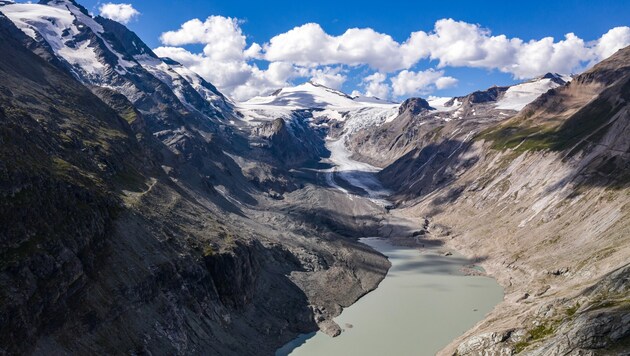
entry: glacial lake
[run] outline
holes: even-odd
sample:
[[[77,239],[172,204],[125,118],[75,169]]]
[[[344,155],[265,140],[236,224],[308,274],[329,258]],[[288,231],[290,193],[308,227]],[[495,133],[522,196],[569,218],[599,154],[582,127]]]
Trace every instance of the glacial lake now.
[[[338,337],[333,338],[321,332],[301,335],[277,351],[276,356],[389,355],[412,356],[433,355],[477,323],[503,299],[503,290],[494,279],[483,276],[465,276],[460,269],[470,263],[460,255],[443,256],[436,250],[425,250],[391,245],[386,239],[364,237],[361,241],[387,256],[392,264],[388,274],[377,288],[346,309],[335,320],[344,331]]]

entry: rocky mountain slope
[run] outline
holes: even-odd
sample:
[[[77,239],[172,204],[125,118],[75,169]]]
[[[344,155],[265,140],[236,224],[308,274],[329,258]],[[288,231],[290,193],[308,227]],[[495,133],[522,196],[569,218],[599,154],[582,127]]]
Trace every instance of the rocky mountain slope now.
[[[313,162],[327,157],[329,153],[325,146],[325,139],[334,139],[341,135],[347,135],[365,128],[382,125],[396,116],[398,104],[374,98],[353,97],[341,92],[313,82],[308,82],[297,86],[279,89],[269,96],[252,98],[246,102],[236,104],[236,108],[242,116],[242,120],[250,126],[256,127],[249,139],[255,145],[271,151],[271,156],[279,158],[285,166],[299,166],[309,161]]]
[[[136,59],[127,40],[146,57],[146,46],[119,24],[91,18],[73,1],[59,1],[42,4],[12,4],[1,7],[0,112],[2,135],[1,262],[0,352],[11,354],[141,353],[164,354],[216,353],[221,354],[269,354],[299,333],[323,328],[336,332],[330,319],[378,284],[389,266],[386,258],[357,244],[354,239],[378,228],[378,220],[358,217],[371,206],[351,205],[344,209],[349,215],[332,214],[336,194],[319,188],[317,175],[308,171],[291,173],[264,149],[248,144],[249,131],[227,126],[226,121],[234,107],[208,84],[171,61],[152,59],[150,66]],[[84,62],[73,62],[72,51],[94,52],[93,66],[103,72],[93,78]],[[193,98],[204,99],[203,105],[195,105]],[[166,71],[173,81],[160,76]],[[68,27],[56,32],[56,25]]]
[[[379,175],[395,191],[401,214],[409,217],[429,219],[431,236],[484,261],[482,265],[506,288],[505,300],[481,323],[445,350],[443,354],[515,353],[542,355],[589,354],[614,354],[628,347],[630,328],[628,265],[630,229],[628,190],[630,166],[629,116],[630,48],[626,48],[566,84],[548,91],[511,118],[499,121],[469,118],[461,121],[436,124],[428,131],[419,132],[415,147],[388,166]]]
[[[471,132],[484,125],[492,126],[514,115],[523,107],[551,89],[561,86],[570,81],[570,77],[549,73],[541,77],[509,87],[493,87],[483,91],[477,91],[463,97],[447,98],[432,98],[428,101],[421,98],[410,98],[400,105],[397,117],[393,118],[377,129],[371,126],[352,134],[345,142],[356,158],[380,167],[386,167],[402,156],[417,154],[417,149],[429,146],[432,139],[446,135],[450,135],[451,140],[470,140]]]

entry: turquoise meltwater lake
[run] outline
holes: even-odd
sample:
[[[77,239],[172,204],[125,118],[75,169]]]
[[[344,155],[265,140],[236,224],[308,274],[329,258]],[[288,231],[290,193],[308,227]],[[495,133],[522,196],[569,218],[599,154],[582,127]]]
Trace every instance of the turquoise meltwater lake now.
[[[461,268],[471,263],[459,255],[444,256],[436,251],[391,245],[386,239],[364,237],[361,241],[387,256],[392,264],[388,274],[377,288],[346,309],[335,320],[344,331],[337,337],[333,338],[321,332],[301,335],[277,351],[276,356],[392,355],[411,356],[433,355],[477,323],[503,299],[503,290],[494,279],[483,276],[468,276],[461,272]]]

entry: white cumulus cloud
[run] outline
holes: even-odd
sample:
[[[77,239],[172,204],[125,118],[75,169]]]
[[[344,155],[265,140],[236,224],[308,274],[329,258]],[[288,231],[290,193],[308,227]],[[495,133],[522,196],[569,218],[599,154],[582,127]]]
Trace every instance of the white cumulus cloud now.
[[[214,84],[221,90],[237,100],[244,100],[271,90],[288,85],[288,80],[300,75],[294,65],[288,62],[278,61],[270,63],[265,71],[254,64],[250,64],[249,60],[260,57],[261,46],[254,43],[247,48],[246,36],[242,32],[240,20],[234,18],[219,16],[210,16],[204,21],[194,19],[186,22],[177,30],[163,33],[160,39],[165,46],[154,49],[158,56],[171,58],[185,65]],[[192,44],[204,44],[202,53],[193,53],[181,47],[173,47]]]
[[[596,39],[587,41],[570,32],[560,39],[549,37],[525,40],[494,33],[480,25],[449,19],[438,20],[430,31],[411,32],[406,40],[399,42],[389,35],[369,28],[351,28],[338,35],[328,34],[318,23],[308,23],[276,35],[264,43],[249,43],[238,19],[220,16],[211,16],[204,20],[194,19],[183,23],[179,29],[162,33],[161,40],[164,45],[155,50],[158,55],[171,57],[190,67],[237,100],[246,99],[289,84],[295,78],[306,78],[334,88],[340,88],[358,66],[368,70],[357,70],[365,76],[358,85],[367,95],[388,98],[392,96],[421,95],[456,86],[457,79],[446,74],[448,68],[457,67],[480,68],[508,73],[517,79],[526,79],[549,72],[577,73],[630,44],[630,27],[616,27]],[[193,53],[182,46],[200,44],[204,47],[200,53]],[[429,68],[433,62],[436,68]]]
[[[526,41],[519,38],[509,38],[504,35],[493,35],[490,30],[479,25],[451,19],[441,19],[436,22],[431,32],[420,31],[414,32],[403,42],[397,42],[387,34],[377,32],[369,28],[353,28],[336,37],[328,34],[315,22],[296,27],[284,33],[275,36],[263,46],[261,57],[269,61],[286,61],[304,66],[331,65],[341,64],[351,66],[366,65],[380,72],[392,72],[404,69],[409,70],[422,59],[438,60],[438,68],[451,67],[468,67],[493,69],[512,74],[516,79],[528,78],[549,72],[569,73],[583,70],[588,63],[604,59],[618,49],[630,44],[630,27],[619,27],[612,29],[598,40],[587,42],[572,33],[566,34],[563,39],[557,40],[551,37]]]
[[[111,3],[107,3],[100,6],[99,10],[101,16],[121,23],[126,24],[136,17],[140,15],[140,12],[135,9],[131,4],[126,4],[122,3],[118,4]]]
[[[376,72],[372,74],[367,76],[362,80],[362,84],[365,89],[365,95],[368,96],[386,99],[391,96],[391,88],[389,84],[385,83],[387,76],[385,73]]]
[[[438,90],[446,89],[454,86],[457,85],[458,81],[456,78],[448,76],[438,78],[435,82],[435,85]]]
[[[605,34],[596,42],[595,51],[595,61],[599,61],[608,57],[615,53],[616,51],[629,45],[630,43],[630,27],[625,26],[623,27],[617,27],[610,30]]]
[[[342,72],[342,67],[333,67],[327,66],[320,69],[310,69],[308,72],[311,78],[310,80],[328,87],[339,90],[345,82],[347,80],[347,76]]]
[[[407,43],[399,44],[391,36],[377,32],[369,28],[353,28],[349,29],[339,36],[331,36],[324,31],[318,23],[308,23],[273,37],[264,47],[264,58],[269,61],[289,61],[296,64],[306,66],[340,64],[353,66],[366,64],[375,69],[386,71],[392,71],[406,68],[414,64],[420,58]]]
[[[177,46],[191,44],[205,44],[203,52],[206,57],[219,61],[232,60],[239,60],[244,58],[244,52],[246,44],[246,39],[241,30],[239,20],[234,18],[219,16],[210,16],[203,22],[198,19],[190,20],[183,24],[179,30],[166,32],[161,35],[161,42],[166,45]]]
[[[422,94],[421,95],[430,93],[437,89],[444,89],[454,85],[457,83],[457,79],[450,77],[445,77],[443,71],[437,71],[433,69],[427,69],[429,70],[414,72],[415,71],[404,70],[399,73],[395,77],[391,78],[393,93],[397,96]]]

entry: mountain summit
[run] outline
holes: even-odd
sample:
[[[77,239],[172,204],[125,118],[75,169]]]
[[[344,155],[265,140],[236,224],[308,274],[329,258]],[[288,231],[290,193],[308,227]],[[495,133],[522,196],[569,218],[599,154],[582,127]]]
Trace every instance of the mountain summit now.
[[[364,106],[385,106],[392,105],[392,103],[375,98],[370,98],[367,101],[365,97],[354,98],[349,95],[342,92],[311,81],[309,81],[294,87],[283,88],[277,90],[269,96],[255,97],[243,103],[246,106],[258,105],[273,106],[298,109],[319,109],[342,108],[350,108]]]
[[[172,61],[160,59],[140,40],[136,34],[117,22],[98,16],[93,18],[83,7],[72,0],[50,0],[34,4],[10,4],[0,7],[0,11],[8,17],[20,29],[44,48],[81,82],[89,85],[109,88],[123,94],[133,103],[137,103],[140,109],[144,111],[151,125],[164,125],[173,121],[176,115],[187,120],[208,121],[222,120],[233,117],[232,105],[216,88],[191,71]],[[161,105],[169,105],[173,110],[166,112],[156,109]]]

